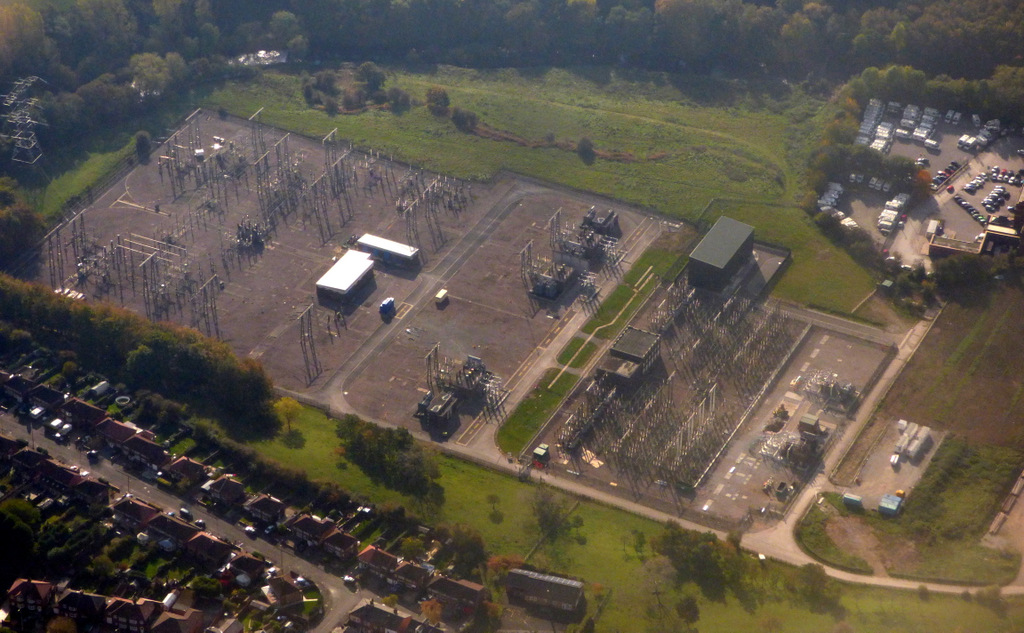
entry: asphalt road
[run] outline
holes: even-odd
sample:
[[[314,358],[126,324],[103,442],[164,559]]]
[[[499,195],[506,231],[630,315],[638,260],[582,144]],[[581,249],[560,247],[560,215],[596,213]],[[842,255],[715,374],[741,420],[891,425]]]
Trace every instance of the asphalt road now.
[[[252,539],[244,533],[242,526],[231,523],[207,511],[202,505],[189,502],[129,474],[119,466],[105,459],[95,463],[89,463],[85,454],[71,445],[59,445],[45,436],[41,429],[31,430],[8,413],[0,413],[0,426],[7,435],[28,441],[37,448],[45,448],[52,457],[69,465],[78,466],[80,470],[90,472],[91,476],[104,478],[113,485],[121,489],[121,494],[128,493],[168,511],[175,511],[186,506],[197,519],[202,518],[206,523],[206,531],[230,542],[241,543],[246,551],[259,551],[285,572],[293,571],[317,584],[324,598],[324,619],[313,629],[313,633],[328,633],[345,621],[348,614],[362,598],[373,596],[368,592],[353,590],[346,586],[339,577],[303,558],[296,556],[288,549],[260,539]]]

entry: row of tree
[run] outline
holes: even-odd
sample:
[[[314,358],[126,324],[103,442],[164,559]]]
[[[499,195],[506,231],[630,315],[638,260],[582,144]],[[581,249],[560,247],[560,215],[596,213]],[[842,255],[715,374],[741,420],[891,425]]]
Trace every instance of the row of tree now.
[[[336,432],[344,448],[344,457],[361,468],[371,479],[387,487],[407,494],[428,495],[436,486],[435,481],[439,475],[439,470],[432,456],[404,428],[394,429],[383,428],[352,415],[347,415],[337,423]]]
[[[798,73],[854,73],[867,66],[906,63],[933,73],[972,78],[989,76],[999,64],[1021,59],[1024,47],[1017,28],[1024,20],[1024,5],[1013,0],[941,0],[921,5],[910,0],[843,2],[745,2],[741,0],[602,0],[592,4],[562,0],[314,0],[303,2],[272,0],[77,0],[67,3],[6,3],[0,7],[0,82],[31,74],[41,76],[58,91],[72,92],[106,74],[131,81],[140,95],[164,90],[189,66],[196,72],[215,60],[267,48],[289,51],[294,56],[370,58],[452,63],[469,66],[504,66],[614,63],[659,70],[709,72],[714,70]]]
[[[155,324],[136,314],[114,306],[73,301],[55,294],[47,288],[0,274],[0,316],[13,327],[29,332],[37,343],[49,348],[73,351],[79,363],[133,389],[148,389],[192,405],[199,411],[218,418],[227,431],[244,436],[273,433],[280,425],[272,410],[272,386],[260,363],[250,359],[239,360],[227,344],[206,337],[194,330],[166,323]]]
[[[44,234],[44,223],[24,198],[16,182],[10,177],[0,177],[0,268],[11,265],[24,251],[26,244],[33,244]]]

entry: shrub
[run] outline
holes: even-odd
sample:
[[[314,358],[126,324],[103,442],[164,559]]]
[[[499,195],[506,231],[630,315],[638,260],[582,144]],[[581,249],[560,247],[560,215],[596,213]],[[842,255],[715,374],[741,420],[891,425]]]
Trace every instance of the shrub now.
[[[596,154],[593,142],[587,137],[583,137],[577,145],[577,153],[583,161],[585,163],[589,165],[593,163],[596,157]]]
[[[140,162],[145,162],[148,158],[152,149],[152,141],[149,133],[143,130],[136,133],[135,138],[135,148],[136,154]]]
[[[440,87],[434,86],[428,89],[426,97],[427,102],[427,106],[431,113],[437,116],[443,116],[447,115],[450,102],[447,91]]]
[[[470,132],[476,127],[478,120],[477,116],[474,112],[456,107],[452,113],[451,118],[457,129],[464,132]]]

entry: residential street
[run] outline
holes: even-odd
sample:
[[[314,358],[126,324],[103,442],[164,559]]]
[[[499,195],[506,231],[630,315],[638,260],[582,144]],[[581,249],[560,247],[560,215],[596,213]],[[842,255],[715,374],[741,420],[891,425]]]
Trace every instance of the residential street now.
[[[362,598],[371,596],[370,592],[354,591],[346,586],[339,577],[296,555],[286,548],[274,545],[262,539],[253,539],[244,534],[242,526],[230,523],[207,511],[202,505],[189,503],[127,473],[118,466],[104,459],[96,463],[89,463],[85,454],[71,445],[60,445],[45,437],[39,428],[30,433],[26,426],[7,413],[0,413],[0,429],[7,435],[28,441],[38,448],[45,448],[52,457],[70,465],[74,465],[96,477],[101,477],[121,489],[121,493],[130,493],[167,511],[176,511],[181,507],[187,507],[197,519],[206,521],[206,531],[227,541],[239,543],[248,551],[259,551],[285,572],[293,571],[317,584],[324,598],[324,617],[313,633],[327,633],[344,621],[348,613]]]

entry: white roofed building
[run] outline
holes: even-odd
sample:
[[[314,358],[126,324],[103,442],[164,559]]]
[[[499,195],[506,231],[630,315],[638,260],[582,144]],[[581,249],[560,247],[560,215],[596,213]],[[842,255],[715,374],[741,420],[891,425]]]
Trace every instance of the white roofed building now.
[[[366,281],[371,278],[374,264],[371,255],[365,252],[349,250],[316,282],[317,297],[322,300],[346,300]]]

